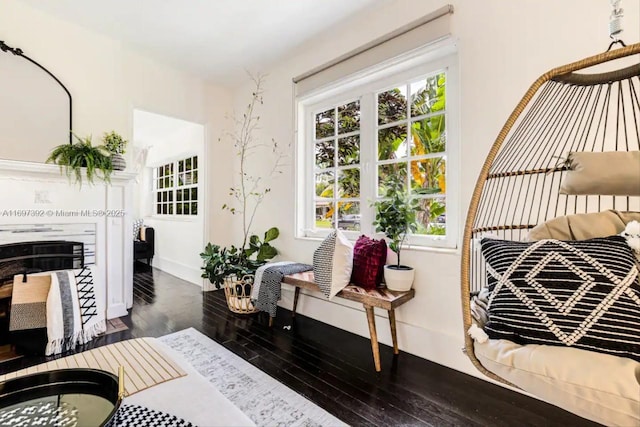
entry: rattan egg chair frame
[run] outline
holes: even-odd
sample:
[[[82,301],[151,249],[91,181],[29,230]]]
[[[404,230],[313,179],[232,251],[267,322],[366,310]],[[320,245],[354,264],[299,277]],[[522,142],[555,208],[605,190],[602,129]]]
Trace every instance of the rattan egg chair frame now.
[[[620,47],[606,52],[550,70],[535,81],[512,112],[493,144],[481,170],[469,207],[464,230],[461,269],[461,297],[465,338],[465,352],[478,369],[493,380],[512,385],[508,381],[487,370],[475,355],[473,339],[466,333],[472,324],[470,297],[486,284],[485,266],[479,248],[479,239],[487,233],[505,240],[525,240],[529,230],[542,222],[564,215],[597,212],[607,209],[630,210],[640,211],[640,197],[600,195],[566,195],[560,193],[560,183],[567,169],[562,160],[568,152],[640,151],[640,62],[610,72],[598,73],[575,73],[587,68],[640,54],[640,43],[627,46]]]

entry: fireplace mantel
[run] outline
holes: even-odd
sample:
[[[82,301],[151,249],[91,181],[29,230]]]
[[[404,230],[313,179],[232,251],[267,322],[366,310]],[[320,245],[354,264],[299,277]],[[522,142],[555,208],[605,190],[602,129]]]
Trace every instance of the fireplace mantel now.
[[[125,172],[113,172],[110,185],[97,180],[93,185],[85,183],[81,186],[70,181],[57,165],[0,159],[0,226],[22,224],[31,225],[54,224],[92,224],[96,232],[96,247],[95,262],[107,291],[107,318],[113,318],[126,315],[133,302],[133,184],[136,174]]]
[[[67,176],[61,171],[60,166],[52,164],[0,159],[0,174],[10,174],[14,176],[29,176],[50,179],[48,178],[68,180]],[[114,171],[111,176],[111,183],[127,182],[135,179],[137,174],[119,171]]]

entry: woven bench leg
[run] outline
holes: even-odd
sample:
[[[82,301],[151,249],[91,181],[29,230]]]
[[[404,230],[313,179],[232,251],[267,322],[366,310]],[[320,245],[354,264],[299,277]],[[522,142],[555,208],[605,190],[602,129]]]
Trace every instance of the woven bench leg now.
[[[381,370],[380,356],[375,321],[374,309],[372,306],[364,305],[365,311],[366,311],[370,334],[370,338],[375,368],[376,372],[380,372]]]

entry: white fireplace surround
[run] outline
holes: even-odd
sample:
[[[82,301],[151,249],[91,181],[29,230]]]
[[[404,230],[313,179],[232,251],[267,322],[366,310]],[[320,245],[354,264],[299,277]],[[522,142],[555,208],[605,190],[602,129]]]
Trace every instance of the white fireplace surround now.
[[[132,226],[133,204],[133,190],[132,186],[135,174],[123,172],[114,172],[111,177],[111,185],[96,181],[94,185],[85,183],[81,186],[71,182],[58,166],[53,165],[0,159],[0,226],[12,224],[27,224],[31,225],[48,224],[95,223],[96,238],[95,263],[99,270],[101,282],[106,284],[107,316],[110,319],[126,315],[133,302],[133,237]]]

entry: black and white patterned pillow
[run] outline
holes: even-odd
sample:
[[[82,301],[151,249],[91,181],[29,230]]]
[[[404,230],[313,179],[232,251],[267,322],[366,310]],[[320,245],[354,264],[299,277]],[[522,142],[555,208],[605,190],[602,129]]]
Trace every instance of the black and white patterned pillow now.
[[[196,427],[187,421],[172,415],[137,405],[123,404],[117,411],[110,423],[107,424],[108,427]]]
[[[335,230],[323,241],[318,249],[314,252],[313,259],[313,265],[314,279],[321,291],[327,298],[331,298],[341,291],[350,281],[353,265],[353,246],[340,230]]]
[[[491,339],[505,339],[522,344],[564,345],[640,360],[640,286],[635,255],[621,236],[579,241],[541,240],[533,243],[482,239],[482,252],[487,262],[489,296],[488,309],[489,321],[484,329]]]
[[[133,222],[133,237],[134,241],[136,240],[140,240],[140,229],[142,228],[143,224],[143,219],[138,219]]]

